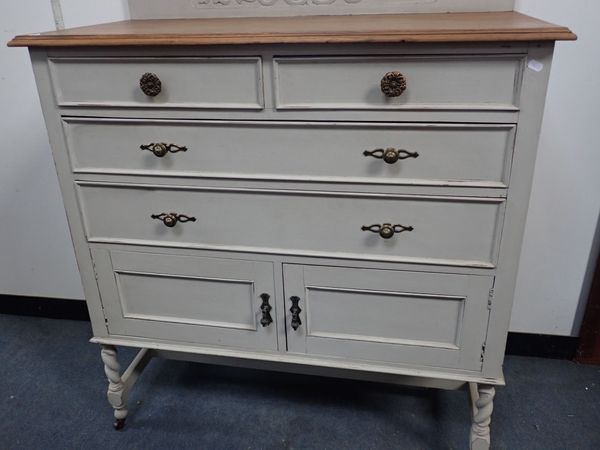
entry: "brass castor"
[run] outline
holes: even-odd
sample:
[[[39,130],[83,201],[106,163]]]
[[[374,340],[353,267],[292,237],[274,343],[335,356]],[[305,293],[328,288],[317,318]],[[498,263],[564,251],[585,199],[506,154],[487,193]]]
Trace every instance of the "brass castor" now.
[[[123,429],[125,425],[126,419],[116,419],[114,423],[113,424],[114,429],[118,431],[119,430]]]

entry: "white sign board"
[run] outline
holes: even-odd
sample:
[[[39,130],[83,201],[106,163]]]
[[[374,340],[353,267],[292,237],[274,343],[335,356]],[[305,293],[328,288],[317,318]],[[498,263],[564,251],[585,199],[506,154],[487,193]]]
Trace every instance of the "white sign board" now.
[[[400,13],[455,12],[513,11],[514,0],[356,0],[128,0],[132,19],[181,18],[224,17],[252,17],[275,16],[313,15]]]

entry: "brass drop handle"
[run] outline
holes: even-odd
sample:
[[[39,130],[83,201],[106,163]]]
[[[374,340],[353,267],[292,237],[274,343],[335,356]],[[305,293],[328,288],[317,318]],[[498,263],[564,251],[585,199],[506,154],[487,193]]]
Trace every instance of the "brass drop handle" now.
[[[187,152],[188,148],[184,146],[179,146],[174,144],[158,143],[151,143],[146,145],[141,145],[140,148],[143,152],[144,150],[151,151],[155,156],[163,158],[167,153]]]
[[[302,323],[300,317],[300,313],[303,310],[299,306],[300,297],[295,296],[291,296],[290,300],[292,304],[290,311],[292,315],[291,321],[291,325],[294,330],[297,330]]]
[[[399,97],[406,90],[407,86],[407,82],[406,78],[402,73],[395,71],[389,72],[384,75],[381,81],[381,90],[385,96],[392,98],[393,97]]]
[[[152,73],[145,73],[140,79],[139,83],[140,87],[144,94],[150,97],[154,97],[160,94],[162,90],[162,83],[160,79],[156,74]]]
[[[262,315],[262,317],[260,322],[263,328],[269,325],[273,322],[272,317],[270,313],[272,309],[271,305],[269,304],[270,294],[264,293],[260,295],[262,302],[260,308]]]
[[[418,158],[420,153],[414,152],[410,152],[403,149],[387,148],[385,149],[377,149],[369,151],[369,150],[364,151],[363,154],[366,157],[373,157],[378,159],[382,159],[388,164],[393,164],[400,160],[404,160],[410,158]]]
[[[369,226],[362,226],[361,231],[369,231],[374,233],[378,233],[383,239],[388,239],[392,238],[395,234],[403,232],[410,232],[415,229],[411,226],[404,226],[399,224],[393,225],[389,223],[385,223],[381,225],[377,224]]]
[[[188,216],[182,214],[172,213],[151,214],[151,219],[161,220],[164,225],[170,228],[174,227],[178,222],[184,223],[189,222],[195,222],[197,218]]]

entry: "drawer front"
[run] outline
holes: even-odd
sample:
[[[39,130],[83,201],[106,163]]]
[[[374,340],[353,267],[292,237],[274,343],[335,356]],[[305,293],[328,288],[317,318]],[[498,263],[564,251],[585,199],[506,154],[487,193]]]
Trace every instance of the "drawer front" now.
[[[206,345],[220,345],[256,349],[277,350],[275,322],[261,327],[261,306],[263,302],[261,294],[267,294],[271,310],[271,319],[275,319],[273,268],[272,263],[168,255],[92,249],[101,294],[110,334],[188,342]]]
[[[262,71],[260,57],[240,57],[238,58],[54,58],[50,60],[50,69],[57,103],[62,106],[160,107],[173,108],[263,109]],[[145,73],[155,74],[161,82],[160,93],[154,96],[148,95],[141,90],[140,81]]]
[[[344,258],[443,264],[483,267],[494,267],[504,206],[504,200],[493,198],[429,197],[278,190],[178,187],[85,182],[78,182],[79,196],[87,238],[93,242],[135,243],[147,245],[178,246],[253,252],[329,256]],[[150,216],[173,212],[192,217],[196,220],[168,227],[158,218],[153,220]],[[362,226],[394,224],[398,233],[390,239],[383,239],[375,228],[363,231]],[[413,228],[402,231],[400,225]]]
[[[164,176],[187,176],[358,183],[446,185],[505,188],[508,182],[515,129],[513,125],[405,124],[357,124],[278,122],[178,121],[65,118],[64,125],[73,170],[78,173],[134,174]],[[402,159],[386,161],[380,157],[387,148],[394,148]],[[152,148],[149,144],[175,144],[165,155],[165,147]],[[383,149],[368,156],[363,152]]]
[[[489,293],[493,283],[493,277],[424,273],[293,265],[285,264],[284,273],[288,350],[294,353],[338,357],[395,364],[412,364],[480,371],[481,367],[481,354],[486,335],[489,312],[487,306]],[[297,305],[301,311],[295,315],[290,310]]]
[[[434,110],[517,110],[523,59],[522,55],[496,55],[462,56],[379,57],[347,57],[277,58],[275,62],[276,84],[276,105],[278,109],[293,109],[368,110],[373,109]],[[407,88],[398,97],[387,97],[382,90],[382,78],[389,72],[401,72]]]

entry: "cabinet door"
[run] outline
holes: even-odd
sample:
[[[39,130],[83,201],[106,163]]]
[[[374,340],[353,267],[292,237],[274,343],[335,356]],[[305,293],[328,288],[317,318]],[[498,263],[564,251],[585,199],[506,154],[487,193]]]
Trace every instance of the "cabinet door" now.
[[[493,277],[464,275],[293,265],[284,265],[287,340],[289,351],[295,353],[326,356],[391,364],[422,365],[480,371],[482,347],[485,341],[489,314],[488,297],[493,284]]]
[[[260,324],[263,317],[261,306],[265,298],[271,307],[270,316],[275,319],[273,263],[211,258],[205,258],[136,252],[111,251],[94,249],[93,254],[101,294],[110,334],[174,341],[262,350],[277,350],[275,322]]]

